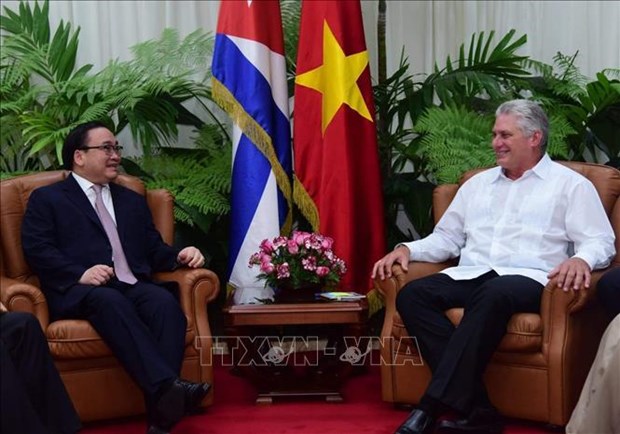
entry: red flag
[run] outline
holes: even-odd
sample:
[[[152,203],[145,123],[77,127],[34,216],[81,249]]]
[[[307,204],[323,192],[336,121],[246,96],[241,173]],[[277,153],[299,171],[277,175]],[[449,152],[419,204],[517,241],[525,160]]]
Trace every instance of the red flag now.
[[[302,4],[295,91],[294,132],[295,201],[314,229],[334,239],[334,252],[346,261],[348,270],[341,284],[342,289],[366,292],[371,288],[370,275],[373,263],[385,253],[383,209],[374,112],[368,53],[366,49],[360,4],[359,1],[326,1],[304,0]]]

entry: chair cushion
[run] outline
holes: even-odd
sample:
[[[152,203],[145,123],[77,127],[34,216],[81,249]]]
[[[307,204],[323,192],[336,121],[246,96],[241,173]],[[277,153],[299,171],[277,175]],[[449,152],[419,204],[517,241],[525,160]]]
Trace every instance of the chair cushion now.
[[[519,313],[513,315],[507,326],[507,331],[500,343],[497,350],[505,352],[532,353],[542,351],[542,321],[539,314],[531,313]],[[392,333],[395,338],[407,338],[408,334],[399,315],[395,314],[394,325]],[[449,320],[457,327],[463,317],[463,308],[454,308],[446,311],[445,313]],[[401,345],[402,351],[412,351],[405,345]]]
[[[82,320],[71,319],[51,322],[46,331],[50,351],[54,359],[84,359],[111,356],[112,354],[110,349],[88,321]],[[186,347],[191,345],[194,341],[196,335],[194,326],[192,322],[188,321],[185,343]]]

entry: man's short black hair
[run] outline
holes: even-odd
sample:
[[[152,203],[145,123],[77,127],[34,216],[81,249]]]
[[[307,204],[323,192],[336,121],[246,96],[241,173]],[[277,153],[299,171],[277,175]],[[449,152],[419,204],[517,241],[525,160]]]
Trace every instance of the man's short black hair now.
[[[90,130],[98,128],[110,128],[105,123],[98,121],[92,121],[90,122],[84,123],[77,126],[72,130],[70,132],[65,139],[62,151],[63,167],[67,170],[72,170],[73,166],[73,156],[76,150],[81,148],[86,145],[85,141]]]

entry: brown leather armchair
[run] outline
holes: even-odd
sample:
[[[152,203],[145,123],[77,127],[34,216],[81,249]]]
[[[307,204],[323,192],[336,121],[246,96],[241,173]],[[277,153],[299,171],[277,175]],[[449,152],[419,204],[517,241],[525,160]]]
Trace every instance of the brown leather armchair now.
[[[58,320],[50,323],[46,300],[39,288],[38,279],[30,270],[24,258],[21,242],[20,230],[29,195],[36,188],[65,179],[69,171],[55,171],[22,176],[2,181],[0,187],[0,301],[11,311],[26,311],[35,314],[47,336],[51,353],[71,398],[83,422],[139,414],[144,412],[143,394],[120,365],[107,346],[88,322],[83,320]],[[173,272],[159,273],[154,276],[161,280],[178,282],[180,303],[189,322],[185,341],[186,347],[181,376],[192,381],[213,383],[213,370],[210,360],[212,342],[207,313],[207,304],[215,299],[219,291],[219,279],[213,272],[205,269],[180,269]],[[119,175],[116,182],[146,196],[156,226],[165,242],[172,244],[174,231],[173,198],[167,190],[146,190],[140,179],[126,175]],[[213,393],[209,393],[202,405],[210,405],[213,400]]]
[[[557,289],[555,280],[550,281],[543,292],[540,314],[527,313],[515,314],[509,322],[506,333],[485,373],[485,383],[492,401],[505,416],[545,422],[554,425],[566,425],[578,398],[607,322],[605,315],[595,300],[596,284],[603,271],[592,272],[592,283],[589,290],[564,292]],[[411,263],[406,274],[399,265],[394,266],[392,277],[383,281],[375,280],[375,288],[384,298],[386,309],[384,322],[381,334],[382,340],[381,354],[383,362],[381,367],[383,400],[397,404],[416,404],[430,381],[430,370],[424,363],[413,340],[409,337],[395,306],[396,293],[409,281],[437,272],[453,263],[434,264],[418,262]],[[616,239],[616,251],[620,252],[620,171],[604,165],[573,162],[562,163],[587,177],[595,185],[614,228]],[[464,175],[460,184],[439,185],[433,193],[433,208],[435,223],[441,217],[454,197],[460,185],[478,171],[470,171]],[[463,316],[463,308],[446,310],[447,317],[457,326]],[[620,265],[620,253],[616,254],[613,265]]]

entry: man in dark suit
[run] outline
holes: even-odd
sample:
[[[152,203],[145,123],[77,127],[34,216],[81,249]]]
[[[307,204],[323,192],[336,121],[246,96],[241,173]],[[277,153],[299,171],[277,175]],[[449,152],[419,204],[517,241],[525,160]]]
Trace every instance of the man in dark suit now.
[[[48,434],[74,434],[80,430],[81,424],[50,355],[46,338],[37,319],[31,314],[23,312],[5,312],[4,307],[0,302],[0,432],[5,433]]]
[[[149,209],[143,196],[112,182],[118,175],[121,148],[112,132],[102,123],[92,122],[77,126],[66,138],[62,152],[65,167],[73,172],[64,181],[37,189],[30,196],[22,227],[22,242],[27,261],[38,276],[47,299],[52,319],[75,318],[88,320],[106,342],[120,362],[144,392],[150,433],[167,432],[187,413],[194,411],[211,385],[191,383],[178,378],[183,359],[186,319],[178,302],[171,292],[151,280],[152,272],[172,270],[180,266],[195,268],[204,265],[204,257],[196,247],[187,247],[179,251],[163,242],[153,223]]]

